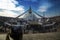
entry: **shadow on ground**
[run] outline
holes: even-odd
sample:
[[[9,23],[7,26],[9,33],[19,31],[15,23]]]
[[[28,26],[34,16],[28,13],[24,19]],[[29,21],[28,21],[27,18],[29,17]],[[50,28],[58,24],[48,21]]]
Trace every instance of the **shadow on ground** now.
[[[23,36],[23,40],[60,40],[60,32],[55,32],[51,33],[43,33],[31,34],[24,34]],[[5,40],[6,36],[6,34],[0,34],[0,40]],[[12,39],[11,38],[11,40],[12,40]]]

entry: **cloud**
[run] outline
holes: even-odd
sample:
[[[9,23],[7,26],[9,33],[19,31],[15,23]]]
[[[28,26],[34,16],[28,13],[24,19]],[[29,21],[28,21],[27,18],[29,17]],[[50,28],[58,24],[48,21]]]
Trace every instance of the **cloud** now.
[[[31,0],[32,2],[36,2],[38,0]]]
[[[23,0],[26,1],[36,2],[38,0]]]
[[[11,11],[7,10],[3,10],[3,12],[0,12],[0,16],[12,17],[15,17],[19,14],[14,13]]]
[[[15,6],[18,5],[18,2],[14,0],[0,0],[0,9],[0,16],[3,16],[14,17],[19,14],[20,13],[23,13],[25,11],[24,6],[21,5],[17,7]],[[17,11],[16,13],[11,10]],[[1,11],[1,10],[5,10],[3,11]],[[18,10],[19,12],[18,14]]]
[[[23,10],[23,6],[21,5],[18,7],[15,6],[19,3],[17,1],[13,0],[1,0],[0,3],[0,8],[3,9],[13,10]],[[20,8],[21,8],[22,9],[20,9]]]
[[[41,4],[41,7],[40,5],[38,11],[41,12],[46,12],[52,5],[49,3],[48,2]]]
[[[38,11],[42,12],[46,12],[47,10],[46,6],[42,6],[40,7],[39,7]]]

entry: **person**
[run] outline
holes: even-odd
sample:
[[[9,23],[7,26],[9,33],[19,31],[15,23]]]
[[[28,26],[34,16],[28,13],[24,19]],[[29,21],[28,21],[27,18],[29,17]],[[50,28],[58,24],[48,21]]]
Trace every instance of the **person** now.
[[[22,26],[18,25],[13,25],[9,26],[11,27],[9,32],[7,33],[6,40],[10,40],[10,36],[13,40],[22,40],[23,37]]]

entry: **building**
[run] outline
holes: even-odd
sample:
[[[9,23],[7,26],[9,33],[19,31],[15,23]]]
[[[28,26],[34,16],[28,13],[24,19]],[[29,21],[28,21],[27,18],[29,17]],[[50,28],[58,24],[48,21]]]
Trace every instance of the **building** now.
[[[57,31],[57,27],[56,27],[57,25],[56,25],[56,22],[49,21],[50,19],[40,15],[38,13],[31,9],[31,7],[26,11],[20,15],[19,15],[16,18],[11,18],[9,20],[7,19],[7,21],[4,22],[5,23],[5,26],[6,26],[6,23],[5,22],[7,22],[14,25],[17,25],[17,23],[20,23],[19,25],[23,25],[24,27],[23,27],[24,33],[29,33],[29,32],[35,33],[36,32],[37,33],[37,32],[54,32],[54,31]],[[6,27],[5,28],[6,28]]]
[[[51,20],[47,18],[38,14],[38,13],[31,9],[31,6],[27,11],[20,15],[15,18],[19,18],[20,19],[20,23],[21,21],[24,26],[25,25],[24,29],[25,27],[25,31],[28,30],[27,32],[31,32],[30,31],[34,33],[35,32],[50,32],[57,31],[57,29],[55,28],[57,28],[55,24],[56,24],[56,22],[48,21]],[[21,20],[21,19],[22,19],[23,20]]]

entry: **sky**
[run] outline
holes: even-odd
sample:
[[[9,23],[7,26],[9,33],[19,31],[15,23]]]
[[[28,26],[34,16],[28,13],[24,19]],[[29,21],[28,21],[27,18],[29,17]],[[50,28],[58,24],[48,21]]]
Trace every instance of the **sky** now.
[[[60,0],[0,0],[0,16],[15,17],[16,17],[24,12],[29,9],[30,5],[32,9],[32,10],[36,11],[38,14],[43,16],[44,13],[45,15],[45,17],[51,17],[56,16],[60,16]]]

